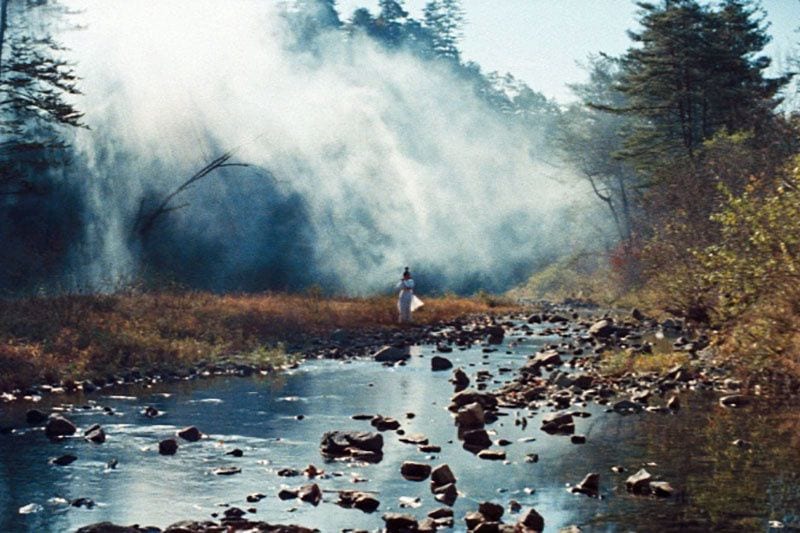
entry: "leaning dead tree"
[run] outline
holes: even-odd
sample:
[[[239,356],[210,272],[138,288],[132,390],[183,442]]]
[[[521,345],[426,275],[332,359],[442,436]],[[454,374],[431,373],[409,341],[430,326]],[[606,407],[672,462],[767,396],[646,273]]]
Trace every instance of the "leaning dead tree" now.
[[[160,218],[173,211],[187,207],[189,203],[173,204],[176,197],[196,183],[216,170],[228,167],[249,167],[249,164],[228,162],[235,154],[235,149],[218,157],[197,172],[173,191],[161,199],[154,208],[148,210],[145,204],[147,200],[143,198],[140,204],[138,213],[133,226],[133,233],[143,237],[149,233]]]

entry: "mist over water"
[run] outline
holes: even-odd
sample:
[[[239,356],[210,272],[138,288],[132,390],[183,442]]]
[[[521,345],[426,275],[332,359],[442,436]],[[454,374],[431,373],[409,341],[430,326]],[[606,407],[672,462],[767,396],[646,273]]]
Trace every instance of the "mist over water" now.
[[[78,103],[91,129],[76,132],[73,144],[77,154],[71,169],[83,196],[83,236],[70,252],[70,278],[75,284],[100,289],[153,273],[194,287],[222,290],[300,289],[316,283],[327,291],[361,294],[385,290],[395,282],[404,266],[410,266],[424,292],[498,290],[523,280],[531,269],[588,242],[603,240],[586,190],[540,146],[547,131],[524,130],[477,98],[472,87],[444,63],[424,60],[410,53],[386,51],[366,37],[349,37],[335,30],[318,36],[312,46],[299,46],[278,2],[74,0],[88,28],[62,36],[77,63],[84,95]],[[231,162],[250,165],[221,168],[199,181],[169,204],[183,207],[162,216],[144,237],[134,230],[138,214],[152,207],[214,158],[235,149]]]

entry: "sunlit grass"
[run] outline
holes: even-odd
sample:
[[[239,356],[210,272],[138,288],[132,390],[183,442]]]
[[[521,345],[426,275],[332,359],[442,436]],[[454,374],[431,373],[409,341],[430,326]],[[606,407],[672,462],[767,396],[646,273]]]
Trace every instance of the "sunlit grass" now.
[[[302,344],[310,336],[326,334],[336,329],[384,328],[397,327],[396,299],[392,296],[364,298],[325,298],[315,291],[304,294],[217,295],[200,292],[131,293],[111,295],[80,295],[0,301],[0,389],[25,386],[38,382],[57,382],[64,379],[102,378],[124,371],[178,371],[201,363],[235,359],[277,366],[287,359],[286,349],[280,346]],[[484,297],[468,299],[451,296],[425,299],[425,306],[413,315],[417,323],[430,324],[473,313],[513,311],[511,303]]]
[[[649,373],[663,374],[677,365],[686,365],[690,362],[687,353],[673,352],[646,354],[635,354],[621,349],[604,355],[600,363],[600,370],[603,375],[614,377],[618,377],[628,373],[640,374]]]

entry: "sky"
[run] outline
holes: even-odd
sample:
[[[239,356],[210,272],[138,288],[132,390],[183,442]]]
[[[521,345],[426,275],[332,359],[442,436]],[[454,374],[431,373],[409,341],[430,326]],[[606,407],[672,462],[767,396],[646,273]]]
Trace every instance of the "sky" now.
[[[625,31],[636,27],[636,6],[632,0],[463,0],[467,23],[462,48],[465,59],[478,62],[485,71],[510,72],[550,98],[565,102],[573,99],[567,84],[585,80],[585,73],[579,65],[590,54],[601,52],[616,55],[623,54],[631,43]],[[776,68],[785,67],[785,58],[800,41],[800,35],[795,31],[800,25],[800,0],[763,0],[762,5],[766,12],[773,41],[767,49]],[[337,4],[344,18],[348,18],[357,7],[369,7],[374,13],[377,0],[338,0]],[[412,16],[421,18],[421,11],[427,0],[408,0],[404,3]]]

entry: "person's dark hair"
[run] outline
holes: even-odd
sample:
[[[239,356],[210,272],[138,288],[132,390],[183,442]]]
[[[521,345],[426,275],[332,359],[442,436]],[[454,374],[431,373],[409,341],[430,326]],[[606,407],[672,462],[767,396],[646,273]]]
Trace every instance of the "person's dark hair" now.
[[[409,269],[409,267],[405,267],[405,269],[403,273],[403,277],[410,277],[411,275]]]

